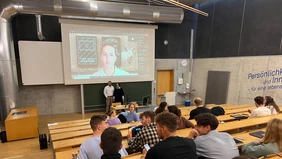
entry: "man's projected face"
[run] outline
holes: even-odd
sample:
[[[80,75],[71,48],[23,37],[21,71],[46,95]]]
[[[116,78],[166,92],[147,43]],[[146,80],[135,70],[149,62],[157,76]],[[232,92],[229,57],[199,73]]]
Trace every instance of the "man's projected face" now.
[[[105,45],[102,49],[101,52],[101,56],[100,56],[103,66],[104,69],[113,69],[115,65],[116,60],[117,58],[115,53],[115,49],[114,47],[109,45]]]

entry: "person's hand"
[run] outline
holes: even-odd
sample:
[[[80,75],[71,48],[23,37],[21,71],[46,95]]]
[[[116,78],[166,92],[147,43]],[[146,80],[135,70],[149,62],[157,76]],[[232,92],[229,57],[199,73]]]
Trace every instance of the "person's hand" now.
[[[264,141],[264,137],[258,140],[259,143],[263,143]]]
[[[142,151],[142,155],[140,159],[145,159],[146,158],[147,150],[144,148]]]
[[[129,140],[131,137],[132,139],[132,134],[130,133],[129,132],[127,136]]]
[[[250,109],[248,109],[248,112],[251,113],[253,111]]]
[[[188,138],[195,139],[198,135],[199,137],[199,134],[197,130],[196,129],[192,129],[190,132],[190,133],[188,137]]]

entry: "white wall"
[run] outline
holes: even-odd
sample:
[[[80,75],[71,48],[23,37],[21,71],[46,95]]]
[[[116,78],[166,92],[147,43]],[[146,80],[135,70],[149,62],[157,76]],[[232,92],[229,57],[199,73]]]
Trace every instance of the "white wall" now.
[[[282,56],[261,56],[257,57],[250,57],[218,58],[196,59],[194,61],[193,73],[192,82],[192,89],[196,89],[195,90],[192,95],[192,98],[199,96],[204,100],[206,92],[208,71],[210,70],[219,71],[231,71],[228,94],[227,103],[230,104],[254,104],[253,98],[257,96],[263,96],[268,95],[274,98],[278,105],[282,105],[282,96],[280,95],[282,92],[282,87],[279,89],[268,89],[268,86],[282,85],[282,78],[281,78],[281,82],[277,83],[272,82],[264,84],[265,81],[273,78],[273,77],[277,78],[282,77],[282,73],[281,71],[281,75],[277,75],[269,77],[259,78],[252,79],[248,78],[249,73],[259,73],[264,72],[270,70],[274,70],[282,68]],[[264,90],[258,90],[258,87],[265,87],[267,88]]]

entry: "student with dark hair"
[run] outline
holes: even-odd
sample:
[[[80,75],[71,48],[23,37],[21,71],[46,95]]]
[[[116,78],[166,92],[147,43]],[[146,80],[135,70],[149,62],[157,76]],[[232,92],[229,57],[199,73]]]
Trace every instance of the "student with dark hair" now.
[[[173,113],[173,114],[177,115],[178,119],[177,125],[178,125],[177,129],[179,129],[190,128],[190,127],[194,128],[194,124],[185,118],[181,115],[181,111],[177,106],[173,105],[174,106],[169,106],[168,108],[169,112]]]
[[[265,96],[266,103],[265,104],[265,108],[266,106],[269,110],[270,108],[271,114],[278,114],[280,111],[279,106],[275,103],[274,99],[270,96]]]
[[[251,114],[249,118],[252,118],[264,116],[271,115],[271,113],[270,109],[266,108],[264,105],[264,98],[262,96],[258,96],[254,98],[255,104],[257,108],[251,111],[250,109],[249,111]]]
[[[197,108],[192,110],[190,113],[189,121],[190,119],[194,119],[195,117],[196,116],[202,113],[211,113],[211,110],[205,107],[205,105],[203,103],[202,99],[198,97],[197,96],[194,100],[194,104],[195,104]]]
[[[116,117],[116,111],[115,110],[111,110],[108,114],[109,116],[108,123],[110,126],[114,125],[121,124],[121,123],[120,119]]]
[[[135,138],[132,138],[131,134],[128,134],[128,142],[129,148],[130,148],[135,152],[139,151],[139,152],[143,149],[145,144],[152,145],[153,145],[157,144],[160,140],[158,137],[156,128],[156,124],[154,121],[155,117],[155,113],[152,111],[145,111],[144,113],[140,114],[140,116],[141,122],[143,126],[142,130],[138,132]]]
[[[82,159],[100,159],[103,153],[99,145],[101,142],[101,135],[105,129],[109,127],[108,123],[107,122],[107,116],[105,115],[96,115],[92,116],[90,121],[90,125],[93,131],[93,136],[82,143],[80,147],[79,154],[79,158]],[[124,148],[123,148],[118,152],[122,155],[120,156],[127,156],[128,154]]]
[[[153,147],[147,152],[148,151],[143,150],[143,156],[140,158],[153,159],[197,159],[196,148],[195,143],[191,139],[180,137],[176,135],[177,123],[177,121],[178,117],[174,114],[168,112],[165,112],[158,114],[155,119],[155,121],[157,125],[157,133],[160,139],[164,140],[162,141],[161,141]]]
[[[155,111],[153,111],[157,114],[156,115],[165,111],[168,111],[168,106],[167,102],[161,102],[158,108],[157,106]]]
[[[197,124],[195,128],[196,129],[191,130],[189,135],[188,138],[194,139],[195,144],[196,142],[197,152],[198,156],[200,157],[212,159],[229,159],[239,155],[239,152],[236,144],[233,138],[227,133],[218,132],[216,129],[218,126],[218,119],[212,114],[208,113],[204,113],[195,117]]]
[[[120,156],[119,150],[122,149],[123,145],[122,144],[122,137],[121,132],[117,129],[113,127],[108,127],[110,128],[105,129],[101,136],[101,141],[100,146],[103,151],[104,154],[101,157],[101,159],[121,159],[121,154]]]
[[[114,100],[116,102],[120,102],[123,106],[124,98],[124,92],[119,83],[116,83],[116,87],[113,94]]]

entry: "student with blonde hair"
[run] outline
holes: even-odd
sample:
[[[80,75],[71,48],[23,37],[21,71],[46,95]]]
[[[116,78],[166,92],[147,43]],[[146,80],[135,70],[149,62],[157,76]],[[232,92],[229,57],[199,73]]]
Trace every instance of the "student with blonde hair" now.
[[[262,156],[266,157],[267,155],[272,154],[278,153],[282,151],[282,120],[277,118],[273,118],[275,119],[270,120],[267,125],[264,138],[260,139],[243,146],[241,151],[248,155],[252,155],[256,157],[260,157]]]

